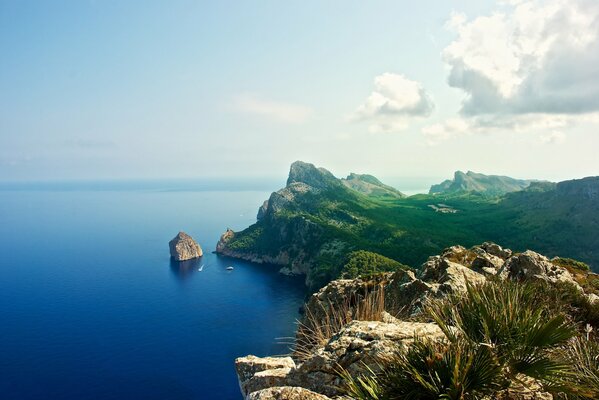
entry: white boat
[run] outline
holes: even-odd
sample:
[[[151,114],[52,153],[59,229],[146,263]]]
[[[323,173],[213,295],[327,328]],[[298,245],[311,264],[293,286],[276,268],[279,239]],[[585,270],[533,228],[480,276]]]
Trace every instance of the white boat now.
[[[204,264],[202,264],[200,268],[197,270],[201,272],[203,270]]]
[[[232,270],[235,268],[233,266],[230,266],[226,267],[226,270]]]

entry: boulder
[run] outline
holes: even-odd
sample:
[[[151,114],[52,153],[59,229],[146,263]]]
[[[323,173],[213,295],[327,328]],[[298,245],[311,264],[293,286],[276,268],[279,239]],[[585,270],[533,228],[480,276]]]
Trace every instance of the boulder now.
[[[339,389],[341,382],[339,375],[339,368],[343,368],[353,376],[357,376],[362,373],[366,373],[368,368],[376,371],[384,360],[389,359],[399,349],[413,341],[415,335],[433,340],[442,340],[444,336],[440,328],[435,323],[423,323],[394,320],[390,323],[375,321],[353,321],[348,324],[323,347],[314,350],[309,358],[290,371],[286,381],[291,385],[303,387],[331,397],[341,395]]]
[[[247,400],[330,400],[330,398],[328,397],[300,387],[281,386],[279,387],[272,387],[254,392],[247,396]]]
[[[455,293],[466,292],[468,283],[475,285],[483,284],[486,280],[486,279],[483,275],[464,266],[444,259],[441,264],[444,269],[443,274],[438,281],[441,285],[440,290],[445,293]]]
[[[484,250],[489,254],[500,258],[504,260],[512,256],[513,252],[509,249],[505,249],[498,245],[492,242],[484,242],[480,247]]]
[[[177,261],[184,261],[200,257],[204,254],[199,244],[190,236],[184,232],[180,232],[169,242],[170,256]]]
[[[258,357],[251,355],[235,359],[235,366],[241,391],[244,397],[253,392],[262,389],[274,386],[278,386],[286,377],[292,368],[295,368],[295,362],[289,357]]]
[[[533,251],[528,250],[522,253],[512,256],[505,262],[504,266],[500,272],[501,275],[517,280],[543,280],[554,284],[560,282],[569,283],[582,292],[583,290],[566,269],[553,263],[546,257]]]

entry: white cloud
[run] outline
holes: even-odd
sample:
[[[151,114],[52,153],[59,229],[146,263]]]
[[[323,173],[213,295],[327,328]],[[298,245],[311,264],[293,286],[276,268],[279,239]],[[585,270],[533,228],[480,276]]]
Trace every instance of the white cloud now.
[[[599,2],[592,0],[505,0],[492,14],[469,19],[463,14],[453,12],[446,24],[446,28],[456,33],[456,38],[443,51],[442,55],[449,68],[448,84],[464,91],[466,95],[458,116],[423,128],[422,132],[428,144],[435,144],[467,134],[502,132],[532,133],[544,143],[560,143],[566,138],[562,132],[582,122],[599,122],[599,75],[596,70],[599,63]]]
[[[467,96],[463,104],[462,115],[475,115],[499,113],[508,114],[541,113],[564,114],[581,113],[599,110],[599,75],[595,72],[599,61],[599,2],[588,0],[526,0],[508,3],[489,16],[479,16],[469,21],[463,14],[453,13],[446,26],[457,34],[457,38],[444,49],[443,58],[450,68],[449,85],[465,90]]]
[[[422,132],[426,139],[428,145],[434,146],[446,141],[466,134],[471,133],[472,127],[468,120],[459,117],[447,119],[443,122],[430,125],[423,128]]]
[[[374,89],[362,105],[358,107],[354,114],[354,120],[365,120],[370,122],[369,131],[373,133],[401,131],[408,127],[410,118],[415,117],[426,117],[430,115],[434,107],[433,102],[420,83],[409,79],[400,74],[385,73],[376,77],[374,81]]]
[[[311,108],[305,106],[283,102],[267,100],[252,94],[241,94],[234,97],[233,101],[233,105],[236,110],[244,113],[256,115],[280,122],[296,124],[306,122],[313,113]]]
[[[546,144],[559,144],[564,142],[566,137],[566,135],[562,132],[556,131],[552,131],[554,132],[550,132],[542,134],[539,139],[540,139],[541,143]]]

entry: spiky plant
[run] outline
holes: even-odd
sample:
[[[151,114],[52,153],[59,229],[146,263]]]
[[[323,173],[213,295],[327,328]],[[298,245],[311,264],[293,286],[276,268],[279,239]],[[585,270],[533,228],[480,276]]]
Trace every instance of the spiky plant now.
[[[384,286],[380,285],[360,293],[353,293],[342,301],[334,305],[330,303],[324,304],[318,303],[320,309],[312,311],[310,307],[306,307],[304,319],[299,322],[294,351],[294,355],[300,359],[309,357],[315,347],[324,346],[333,335],[339,332],[342,328],[353,320],[370,321],[381,321],[385,307],[385,295]]]
[[[376,374],[369,370],[364,374],[353,378],[346,370],[342,375],[346,383],[345,391],[350,398],[361,400],[403,399],[410,400],[423,400],[444,399],[448,400],[471,399],[481,399],[496,392],[504,386],[504,377],[502,370],[491,349],[485,346],[472,346],[470,342],[459,340],[451,342],[441,342],[419,338],[415,338],[413,343],[406,349],[396,353],[382,372]]]
[[[563,357],[566,362],[569,362],[574,373],[572,379],[573,394],[572,398],[578,398],[595,399],[599,398],[599,343],[593,338],[588,338],[578,337],[573,339],[569,345],[564,347]]]
[[[554,355],[555,350],[576,334],[575,327],[567,321],[564,315],[549,307],[537,293],[534,285],[506,281],[489,283],[479,286],[467,285],[467,291],[464,295],[456,294],[431,303],[427,310],[451,342],[466,340],[473,346],[483,346],[491,350],[509,382],[517,382],[527,385],[520,377],[530,377],[546,391],[564,391],[564,378],[569,372],[568,365],[558,360]]]

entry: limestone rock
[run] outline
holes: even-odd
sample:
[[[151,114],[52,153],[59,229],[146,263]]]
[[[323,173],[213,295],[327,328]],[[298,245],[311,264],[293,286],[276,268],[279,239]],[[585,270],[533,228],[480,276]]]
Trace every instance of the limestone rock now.
[[[235,359],[235,366],[241,391],[245,398],[250,393],[258,390],[274,386],[278,386],[284,379],[292,368],[295,368],[295,362],[289,357],[258,357],[251,355]]]
[[[216,252],[219,253],[223,251],[225,249],[227,242],[229,242],[235,235],[234,231],[229,228],[227,228],[227,229],[221,236],[216,246]]]
[[[262,205],[259,209],[257,215],[257,220],[260,220],[264,218],[267,212],[269,203],[269,200],[265,200]]]
[[[170,254],[172,258],[178,261],[183,261],[192,259],[200,257],[203,255],[203,251],[199,245],[192,237],[187,234],[183,232],[179,232],[169,243]]]
[[[415,335],[433,340],[441,340],[444,336],[440,328],[435,323],[423,323],[399,321],[389,323],[374,321],[352,321],[347,325],[324,346],[314,351],[311,357],[307,359],[296,368],[291,370],[287,379],[290,384],[303,387],[328,396],[336,396],[340,394],[338,389],[341,383],[338,373],[340,366],[354,376],[367,372],[365,368],[377,369],[381,362],[392,356],[398,349],[412,342]]]
[[[572,285],[582,292],[583,290],[566,269],[553,263],[546,257],[533,251],[529,250],[523,253],[514,255],[506,261],[501,273],[502,275],[506,275],[510,278],[518,280],[532,280],[537,279],[544,280],[551,283],[564,282],[568,283]]]
[[[247,398],[249,400],[330,400],[330,398],[328,397],[300,387],[282,386],[278,387],[273,387],[257,391],[250,394]]]
[[[512,251],[509,249],[504,249],[500,246],[494,243],[490,242],[484,242],[480,247],[485,250],[488,254],[498,257],[504,260],[512,256]]]
[[[439,282],[441,285],[440,290],[447,293],[462,292],[466,292],[467,288],[467,282],[473,285],[483,284],[487,280],[483,275],[459,264],[451,262],[444,259],[441,265],[445,267],[443,275],[440,277]]]

